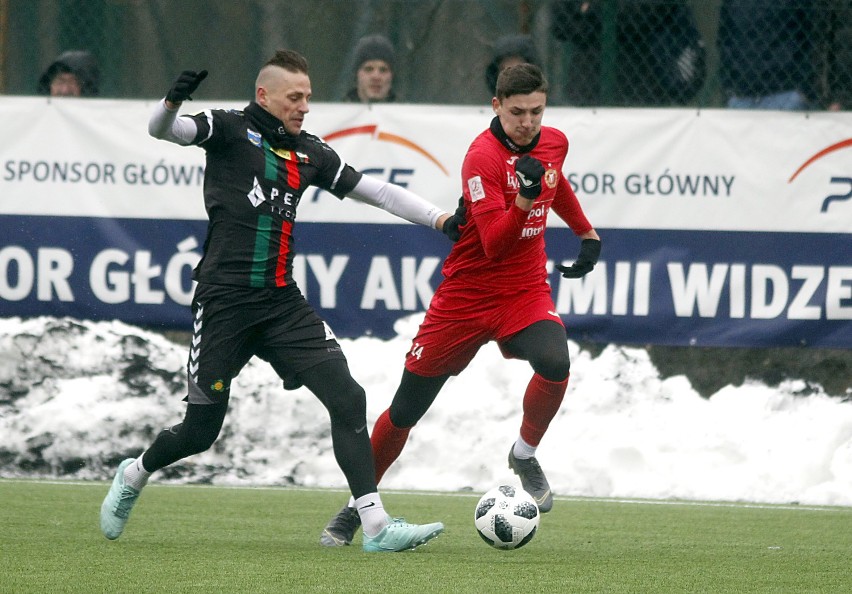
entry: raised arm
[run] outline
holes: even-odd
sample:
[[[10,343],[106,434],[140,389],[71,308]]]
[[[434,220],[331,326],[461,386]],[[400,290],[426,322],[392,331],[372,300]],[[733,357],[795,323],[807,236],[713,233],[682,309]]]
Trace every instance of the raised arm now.
[[[207,70],[202,70],[201,72],[183,71],[169,90],[164,100],[160,101],[151,116],[148,128],[150,136],[182,145],[189,145],[194,139],[197,132],[197,127],[194,121],[188,118],[177,118],[180,106],[184,100],[191,100],[191,95],[207,75]]]

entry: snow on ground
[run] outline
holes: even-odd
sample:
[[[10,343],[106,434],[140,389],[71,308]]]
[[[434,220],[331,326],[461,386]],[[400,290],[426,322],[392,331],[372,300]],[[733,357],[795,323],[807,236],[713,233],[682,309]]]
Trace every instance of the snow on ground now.
[[[643,349],[609,346],[595,358],[571,342],[572,374],[568,394],[537,454],[557,495],[852,505],[852,402],[815,392],[803,381],[788,381],[775,388],[757,383],[726,387],[703,399],[683,376],[662,379]],[[117,322],[93,322],[54,318],[18,319],[0,319],[0,476],[108,480],[123,457],[138,455],[162,428],[181,421],[184,409],[186,349],[156,334]],[[525,362],[504,360],[494,344],[486,346],[463,374],[451,379],[411,436],[403,455],[382,481],[382,488],[482,492],[495,485],[517,480],[506,465],[507,452],[519,429],[522,394],[532,372]],[[334,460],[326,411],[306,388],[287,393],[269,366],[254,358],[232,386],[232,406],[219,440],[209,451],[161,471],[152,479],[230,485],[290,485],[345,488],[345,481]],[[367,389],[369,426],[389,404],[402,372],[403,356],[423,314],[398,321],[396,339],[384,341],[368,337],[341,341],[355,378]]]

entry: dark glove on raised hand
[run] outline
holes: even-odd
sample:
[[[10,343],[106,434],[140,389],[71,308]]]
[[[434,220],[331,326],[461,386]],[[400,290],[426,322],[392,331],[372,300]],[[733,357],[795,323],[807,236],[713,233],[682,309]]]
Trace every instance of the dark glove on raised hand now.
[[[523,155],[517,162],[515,168],[515,172],[519,182],[519,193],[524,198],[534,200],[540,195],[542,177],[545,173],[545,169],[539,160],[529,155]]]
[[[166,100],[173,104],[181,103],[187,100],[192,100],[191,94],[194,93],[200,84],[207,76],[208,72],[205,70],[198,72],[186,70],[182,72],[171,87],[166,96]]]
[[[555,268],[566,278],[579,278],[592,271],[600,256],[601,244],[600,240],[594,239],[584,239],[581,243],[581,248],[578,256],[575,261],[571,266],[555,265]]]
[[[442,231],[451,241],[455,242],[459,240],[461,233],[460,227],[467,223],[466,216],[466,210],[464,202],[464,197],[459,197],[458,206],[453,215],[452,215],[443,223]]]

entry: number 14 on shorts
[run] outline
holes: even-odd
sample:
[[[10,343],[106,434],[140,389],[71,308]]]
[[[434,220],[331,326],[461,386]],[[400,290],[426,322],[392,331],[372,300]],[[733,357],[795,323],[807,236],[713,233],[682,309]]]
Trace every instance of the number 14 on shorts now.
[[[419,360],[421,359],[423,353],[424,347],[419,344],[420,343],[415,342],[409,352],[409,355],[414,357]]]

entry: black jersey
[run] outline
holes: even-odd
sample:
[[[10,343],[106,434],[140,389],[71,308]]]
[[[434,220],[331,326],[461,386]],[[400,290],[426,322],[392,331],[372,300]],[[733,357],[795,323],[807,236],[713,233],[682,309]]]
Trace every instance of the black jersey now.
[[[194,279],[202,283],[256,287],[280,287],[292,285],[293,230],[296,220],[296,210],[304,191],[311,185],[324,189],[341,199],[356,186],[362,175],[343,162],[336,152],[317,137],[302,131],[292,150],[274,149],[251,124],[244,112],[235,110],[209,110],[192,116],[198,131],[192,143],[206,150],[206,165],[203,194],[209,221],[203,256],[195,270]]]

